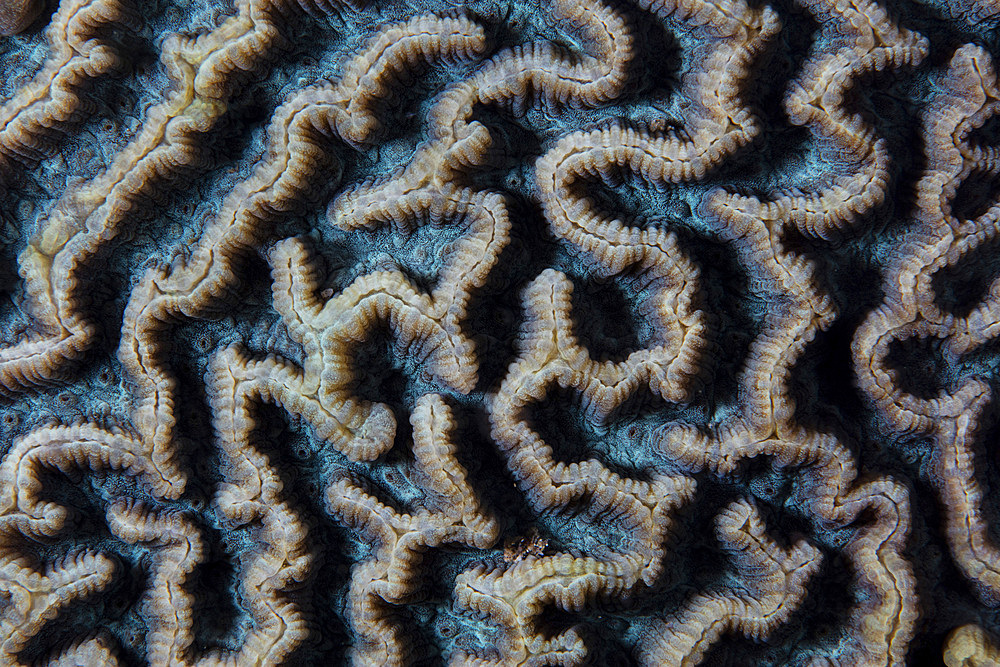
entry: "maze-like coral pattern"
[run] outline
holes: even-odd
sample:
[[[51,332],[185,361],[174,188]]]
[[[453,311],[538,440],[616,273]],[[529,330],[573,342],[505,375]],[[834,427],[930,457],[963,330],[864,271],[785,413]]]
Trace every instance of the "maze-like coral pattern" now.
[[[311,0],[0,0],[0,649],[1,665],[987,665],[1000,663],[1000,470],[992,444],[1000,434],[1000,261],[999,9],[987,1],[839,0],[473,0],[469,3]]]

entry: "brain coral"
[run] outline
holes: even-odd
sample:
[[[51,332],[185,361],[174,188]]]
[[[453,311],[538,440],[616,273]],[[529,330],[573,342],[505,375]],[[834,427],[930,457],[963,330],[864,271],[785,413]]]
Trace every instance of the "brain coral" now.
[[[985,0],[468,0],[60,0],[0,0],[0,363],[0,665],[983,665],[1000,663],[1000,465],[994,447],[1000,428],[1000,160],[999,5]]]

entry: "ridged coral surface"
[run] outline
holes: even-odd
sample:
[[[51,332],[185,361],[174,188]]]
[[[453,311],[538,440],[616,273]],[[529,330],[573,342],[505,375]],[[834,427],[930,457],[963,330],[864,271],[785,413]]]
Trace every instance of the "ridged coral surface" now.
[[[0,665],[966,665],[1000,665],[1000,462],[997,457],[1000,378],[1000,5],[983,0],[545,0],[357,0],[0,0],[0,582]]]

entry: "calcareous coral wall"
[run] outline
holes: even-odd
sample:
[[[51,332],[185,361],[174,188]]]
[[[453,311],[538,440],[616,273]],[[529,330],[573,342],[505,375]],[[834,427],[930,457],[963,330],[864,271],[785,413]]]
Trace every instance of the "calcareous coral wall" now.
[[[356,0],[0,0],[0,399],[0,665],[987,665],[1000,663],[1000,468],[994,444],[1000,433],[1000,82],[1000,6],[985,0],[469,0]]]

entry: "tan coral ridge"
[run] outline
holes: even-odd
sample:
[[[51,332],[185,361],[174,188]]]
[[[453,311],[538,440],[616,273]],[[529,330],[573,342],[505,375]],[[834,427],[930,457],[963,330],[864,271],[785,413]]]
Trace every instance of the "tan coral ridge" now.
[[[668,664],[685,667],[701,663],[705,653],[726,632],[737,630],[743,635],[756,639],[764,639],[777,625],[786,622],[806,595],[805,585],[818,568],[821,560],[820,550],[801,540],[785,551],[765,534],[763,522],[756,507],[748,499],[731,503],[716,519],[716,532],[724,550],[735,563],[738,582],[730,588],[692,596],[670,619],[658,619],[643,630],[651,636],[648,644],[642,647],[641,659],[649,666]]]
[[[25,30],[40,14],[44,6],[42,0],[4,0],[0,5],[0,36],[17,34]]]
[[[133,472],[149,471],[148,488],[157,497],[178,497],[185,478],[174,462],[172,435],[172,380],[161,365],[155,336],[173,311],[194,317],[234,281],[228,259],[260,238],[262,224],[292,196],[308,198],[307,179],[323,158],[314,151],[315,137],[334,131],[352,144],[365,141],[378,124],[363,122],[363,100],[387,94],[386,88],[358,75],[362,72],[382,72],[381,78],[393,77],[396,70],[441,53],[462,56],[482,48],[482,32],[467,20],[424,16],[386,29],[360,52],[337,85],[305,90],[277,112],[270,131],[273,147],[249,181],[237,188],[188,258],[179,258],[168,271],[152,270],[134,291],[127,312],[119,355],[139,396],[133,419],[136,435],[112,433],[91,426],[45,429],[32,433],[28,446],[60,436],[58,452],[73,458],[85,451],[96,466],[129,467],[143,461]],[[351,423],[358,411],[344,391],[350,377],[326,368],[331,360],[315,354],[317,345],[302,338],[310,327],[322,339],[319,346],[343,367],[345,344],[363,338],[370,317],[397,318],[398,331],[411,340],[420,338],[421,319],[434,327],[444,317],[445,337],[461,336],[456,327],[469,285],[480,282],[505,240],[505,219],[501,198],[447,188],[444,192],[415,193],[416,204],[435,218],[457,215],[461,221],[473,218],[472,246],[452,254],[456,265],[452,275],[446,270],[438,288],[432,295],[417,294],[400,273],[364,276],[335,299],[331,308],[316,310],[310,303],[310,285],[302,277],[309,272],[294,246],[282,245],[275,257],[298,254],[301,260],[286,268],[287,281],[279,275],[276,285],[287,285],[291,300],[283,310],[280,289],[276,303],[307,348],[306,385],[287,390],[278,400],[293,410],[298,406],[314,415],[321,433],[356,458],[373,458],[392,443],[392,415],[385,409],[364,409],[359,423]],[[470,389],[475,363],[461,362],[462,343],[457,354],[446,358],[440,374],[459,389]],[[466,149],[460,133],[449,130],[441,147],[460,156]],[[346,313],[344,333],[333,335],[337,324],[323,320],[340,312]],[[570,18],[582,23],[588,13],[602,17],[589,6],[570,11]],[[51,225],[57,245],[63,241],[65,226]],[[345,427],[326,409],[331,404],[345,416]],[[324,378],[337,384],[315,393]],[[378,291],[368,297],[369,283]],[[86,434],[86,441],[72,439]],[[352,309],[344,302],[355,300]],[[441,315],[433,314],[440,304]]]
[[[606,597],[626,596],[659,577],[673,511],[690,501],[695,486],[691,477],[654,476],[650,483],[620,477],[595,458],[569,464],[555,459],[552,450],[533,429],[526,409],[557,385],[577,390],[590,420],[601,421],[644,382],[641,364],[592,360],[571,334],[570,282],[552,270],[535,280],[525,297],[529,323],[523,334],[524,351],[493,401],[494,437],[506,453],[511,470],[536,511],[547,513],[586,503],[579,520],[599,522],[609,517],[629,537],[623,545],[609,544],[592,557],[557,554],[526,560],[503,570],[473,570],[460,576],[455,587],[459,605],[484,614],[502,628],[501,659],[519,664],[577,664],[588,655],[584,640],[573,629],[553,638],[543,638],[533,624],[548,603],[573,613]],[[682,426],[670,426],[661,432],[666,454],[692,471],[708,467],[721,476],[729,475],[743,458],[772,455],[779,466],[805,466],[807,474],[800,498],[825,529],[840,527],[851,535],[845,550],[854,571],[873,596],[859,599],[849,618],[842,650],[862,661],[901,663],[917,616],[911,570],[901,555],[910,523],[905,489],[887,479],[854,485],[857,475],[850,453],[829,436],[813,436],[803,444],[772,439],[756,443],[734,424],[716,443]],[[788,560],[781,572],[797,573],[783,585],[760,587],[760,597],[749,608],[719,592],[694,599],[675,616],[663,619],[637,652],[648,664],[697,664],[700,655],[729,627],[761,638],[778,626],[803,600],[804,584],[819,562],[814,547],[800,542],[789,554],[779,555],[756,528],[743,537],[720,527],[723,543],[742,543],[752,535],[763,560],[747,567],[747,573],[767,571],[763,564]],[[863,512],[873,513],[872,525],[862,528],[849,528]],[[707,632],[704,642],[690,640]]]
[[[842,653],[868,664],[902,664],[918,613],[911,568],[901,555],[910,525],[905,488],[888,479],[859,483],[852,455],[831,437],[807,431],[794,421],[795,404],[787,388],[792,365],[818,330],[830,326],[837,314],[830,298],[819,290],[813,264],[784,248],[783,236],[792,225],[820,237],[873,206],[884,194],[888,166],[885,144],[840,108],[845,91],[862,72],[918,62],[928,47],[925,38],[894,27],[880,11],[827,2],[816,7],[831,16],[826,24],[850,37],[815,55],[789,97],[794,120],[817,123],[817,132],[850,163],[862,165],[858,176],[815,194],[790,193],[772,204],[750,206],[751,200],[718,190],[707,197],[702,211],[723,238],[735,244],[738,255],[775,303],[741,373],[741,415],[703,431],[678,423],[661,429],[663,454],[695,471],[706,467],[724,477],[743,459],[764,455],[775,457],[779,466],[806,467],[808,480],[802,498],[824,529],[840,528],[854,533],[845,549],[860,587],[874,592],[873,596],[857,598],[841,640]],[[641,276],[663,276],[652,320],[659,325],[667,321],[688,336],[711,321],[695,307],[697,269],[681,254],[671,233],[631,227],[594,209],[594,203],[572,187],[580,177],[603,178],[622,165],[650,181],[680,182],[702,176],[720,156],[754,137],[754,118],[740,108],[735,84],[719,85],[720,97],[706,104],[688,132],[690,143],[617,126],[568,136],[538,162],[538,184],[547,217],[555,234],[589,254],[607,274],[630,280],[629,268]],[[523,478],[530,497],[553,483],[567,495],[574,486],[560,476],[565,465],[551,461],[552,451],[534,435],[508,437],[518,420],[505,417],[494,435],[509,452],[512,470]],[[734,45],[765,39],[774,21],[743,10],[741,32],[732,32]],[[607,407],[592,389],[582,389],[594,374],[583,367],[559,383],[580,388],[585,406],[598,414]],[[678,659],[696,662],[701,648],[685,654],[668,652],[668,643],[639,649],[651,663],[673,664]],[[694,372],[675,374],[664,399],[686,401]],[[528,402],[544,395],[545,381],[519,379],[515,384]],[[573,367],[582,352],[539,353],[539,358]],[[809,91],[827,92],[821,107],[799,113],[794,109],[807,104]],[[669,353],[650,361],[662,378],[672,366]],[[513,409],[502,389],[493,414],[501,416]],[[864,529],[849,528],[864,509],[874,520]],[[694,365],[705,343],[695,343],[683,356]],[[530,339],[549,345],[566,334],[550,334]],[[725,71],[745,74],[750,60]],[[731,47],[739,60],[755,51]],[[631,382],[610,384],[622,392],[630,391]],[[561,306],[559,320],[569,321],[568,308]],[[722,41],[718,58],[724,63],[727,45]],[[601,466],[593,459],[576,466]],[[543,496],[551,503],[561,496]]]
[[[371,78],[361,82],[348,65],[344,86],[306,90],[277,112],[271,128],[272,149],[248,182],[238,187],[215,222],[208,227],[189,259],[176,262],[170,271],[152,270],[134,292],[127,311],[120,356],[138,395],[132,428],[112,431],[90,424],[41,428],[25,438],[3,461],[11,476],[34,480],[39,465],[70,469],[83,465],[97,470],[120,469],[138,477],[148,493],[157,498],[178,498],[184,489],[185,475],[175,462],[172,404],[173,380],[160,364],[156,335],[173,312],[195,317],[210,301],[223,294],[236,278],[228,265],[237,250],[249,246],[267,230],[260,228],[294,196],[308,198],[308,178],[318,166],[315,131],[330,133],[330,121],[340,118],[350,136],[359,112],[346,113],[353,100],[371,95]],[[376,39],[357,55],[353,71],[382,67],[385,75],[441,52],[462,56],[482,42],[482,32],[466,20],[421,16],[399,26],[388,26],[389,38]],[[16,535],[34,525],[45,534],[58,534],[65,514],[64,508],[48,505],[43,516],[32,509],[37,501],[21,498],[14,489],[37,489],[37,481],[26,486],[11,481],[4,484],[5,492],[13,494],[6,506],[4,522],[9,528],[4,566],[4,587],[17,586],[20,579],[39,580],[37,595],[47,596],[57,608],[75,597],[51,576],[66,578],[83,566],[102,575],[87,590],[103,588],[111,575],[98,554],[69,569],[57,567],[53,576],[36,573],[36,566],[18,556]],[[28,637],[40,630],[51,613],[37,605],[25,619],[18,604],[4,609],[11,636]],[[160,657],[184,654],[184,623],[171,632],[176,637]],[[392,441],[378,438],[375,449],[357,446],[358,458],[370,458]],[[280,642],[294,642],[295,630],[283,620],[278,622]],[[244,16],[225,21],[220,31],[240,32]],[[23,643],[6,644],[11,659]],[[310,104],[314,99],[332,96],[331,104]],[[149,608],[155,617],[160,603],[150,602]],[[428,31],[441,32],[439,38],[427,40]],[[355,139],[364,139],[364,132],[352,131]],[[386,90],[377,87],[373,94],[384,95]],[[248,510],[240,510],[233,520],[238,520]],[[127,539],[142,541],[156,538],[133,537]],[[350,443],[340,439],[346,449]]]
[[[170,84],[164,99],[149,109],[137,134],[102,173],[77,187],[71,188],[59,199],[19,257],[19,271],[24,280],[34,335],[0,351],[0,384],[8,393],[58,380],[67,362],[80,356],[92,343],[97,328],[85,308],[86,299],[80,292],[80,270],[100,247],[110,243],[136,216],[138,210],[165,187],[173,187],[181,176],[204,166],[200,140],[225,113],[239,72],[254,70],[265,60],[280,36],[272,16],[281,0],[240,0],[237,13],[210,32],[191,39],[175,34],[165,39],[161,56]],[[114,12],[114,7],[67,7],[65,21],[76,30]],[[71,62],[56,71],[57,81],[64,71],[99,69],[104,65]],[[35,109],[35,116],[46,113],[59,117],[71,110]],[[15,124],[11,129],[15,147],[24,143]],[[23,95],[37,96],[35,81]],[[13,119],[22,124],[21,116],[31,116],[30,108]],[[95,54],[101,53],[99,46],[93,46]]]
[[[95,105],[82,94],[91,82],[121,66],[123,59],[114,46],[101,39],[103,31],[117,25],[134,28],[138,20],[134,6],[126,0],[62,0],[46,31],[49,54],[42,68],[30,81],[0,106],[0,182],[8,182],[16,165],[31,165],[53,151],[59,135],[74,123],[81,121],[95,112]]]
[[[106,508],[109,532],[125,543],[142,545],[152,553],[151,583],[143,599],[141,611],[150,631],[145,638],[146,656],[151,665],[197,664],[206,665],[278,664],[308,633],[300,611],[283,597],[287,587],[303,581],[311,558],[305,545],[305,530],[288,504],[280,499],[281,483],[265,458],[235,440],[255,425],[247,412],[254,385],[228,372],[209,386],[216,396],[217,424],[223,456],[223,486],[243,489],[243,498],[229,499],[222,493],[216,503],[222,515],[238,527],[256,519],[261,522],[260,551],[242,556],[239,569],[242,599],[247,601],[252,626],[238,652],[210,651],[196,658],[192,657],[194,600],[185,584],[205,555],[202,537],[186,510],[159,509],[120,497]],[[44,567],[19,553],[20,542],[32,536],[59,536],[65,525],[68,508],[40,501],[39,468],[52,468],[70,475],[80,469],[123,470],[138,477],[143,487],[153,486],[147,477],[156,467],[123,449],[107,461],[99,458],[107,452],[94,447],[85,452],[79,441],[71,443],[74,450],[68,458],[66,444],[54,441],[51,431],[43,444],[26,437],[0,466],[0,477],[6,490],[20,489],[5,496],[0,531],[4,572],[0,587],[13,601],[0,620],[4,664],[20,664],[15,657],[29,640],[74,600],[99,591],[110,583],[118,570],[114,559],[100,552],[85,551]],[[79,643],[52,658],[54,664],[101,655],[106,664],[116,664],[114,644],[100,636]],[[250,492],[248,469],[258,480],[256,497]],[[65,429],[79,439],[82,430]]]
[[[778,468],[799,468],[796,496],[812,521],[846,536],[843,548],[858,589],[840,644],[840,658],[864,664],[901,664],[917,618],[913,577],[902,553],[910,524],[906,490],[890,479],[860,479],[852,453],[836,439],[798,426],[788,388],[790,369],[808,342],[837,316],[830,298],[819,290],[813,264],[785,249],[782,236],[791,226],[821,237],[855,219],[883,197],[888,164],[881,139],[842,108],[844,93],[860,73],[917,62],[927,48],[921,36],[897,29],[873,3],[809,3],[847,37],[811,58],[787,102],[794,121],[810,125],[858,175],[817,193],[792,192],[765,202],[716,191],[703,209],[776,302],[741,377],[742,414],[706,429],[671,423],[658,433],[663,458],[686,472],[639,481],[617,474],[597,459],[561,463],[529,424],[528,409],[557,385],[580,392],[589,419],[600,423],[634,393],[646,389],[675,404],[692,400],[709,337],[710,316],[698,310],[698,271],[668,231],[636,228],[595,209],[576,182],[622,167],[661,187],[698,179],[760,131],[740,98],[740,86],[761,49],[779,28],[775,12],[735,2],[643,3],[658,16],[674,18],[704,38],[703,71],[684,77],[684,92],[695,101],[687,127],[662,137],[620,124],[564,137],[535,165],[540,202],[554,234],[595,262],[597,272],[635,285],[655,334],[623,360],[597,361],[573,337],[569,280],[550,270],[528,288],[521,354],[491,401],[493,431],[520,488],[539,515],[579,509],[584,522],[622,526],[629,539],[595,546],[592,553],[533,553],[501,567],[469,569],[456,579],[456,604],[498,628],[501,664],[577,664],[587,659],[586,637],[572,630],[547,638],[536,624],[546,605],[574,613],[610,597],[631,595],[660,576],[674,511],[692,499],[696,470],[727,476],[745,459],[767,455]],[[304,525],[283,496],[279,474],[266,456],[248,445],[257,404],[271,401],[308,422],[322,441],[355,460],[373,460],[392,446],[397,418],[387,406],[354,397],[352,353],[379,322],[388,326],[400,352],[413,356],[443,388],[465,393],[477,384],[475,350],[464,328],[467,304],[505,246],[510,223],[503,195],[464,186],[465,173],[483,165],[491,136],[472,116],[476,104],[596,106],[620,94],[633,45],[628,23],[609,4],[554,2],[553,13],[587,48],[576,54],[543,42],[504,50],[439,96],[430,113],[427,137],[404,169],[350,188],[329,207],[329,223],[359,233],[389,225],[404,240],[415,225],[457,225],[462,232],[429,291],[420,290],[401,269],[373,272],[320,300],[316,265],[302,241],[283,240],[270,251],[276,307],[305,356],[302,367],[276,356],[253,360],[234,347],[214,355],[207,378],[224,478],[214,506],[232,529],[257,529],[257,544],[238,568],[255,629],[243,650],[196,655],[191,645],[191,599],[182,586],[203,551],[198,532],[184,512],[119,501],[107,509],[108,524],[119,539],[149,548],[154,565],[141,612],[153,626],[148,655],[153,664],[253,660],[275,665],[303,639],[308,628],[292,590],[307,577],[312,560]],[[176,385],[161,340],[176,319],[205,317],[239,285],[237,257],[267,244],[273,223],[320,196],[314,177],[333,161],[330,145],[366,146],[379,136],[373,101],[390,97],[402,74],[432,61],[470,58],[486,49],[482,27],[462,16],[423,15],[385,27],[348,61],[340,80],[300,91],[276,112],[268,132],[268,151],[249,179],[234,189],[191,252],[142,275],[128,302],[119,354],[136,401],[128,428],[106,429],[90,424],[41,428],[19,440],[0,464],[0,583],[16,602],[0,610],[8,660],[68,602],[105,587],[116,574],[112,558],[89,552],[54,563],[32,563],[20,550],[24,536],[61,536],[68,508],[40,501],[39,469],[126,470],[154,499],[180,498],[186,481],[174,438]],[[231,67],[255,67],[277,33],[266,3],[247,0],[215,31],[169,53],[196,55],[176,60],[179,97],[168,97],[109,170],[65,196],[21,258],[44,338],[0,352],[7,392],[58,380],[67,362],[88,345],[94,330],[73,295],[82,259],[120,232],[129,212],[179,172],[203,168],[189,147],[223,115]],[[419,398],[413,414],[416,468],[430,507],[407,514],[387,507],[351,478],[337,478],[325,493],[330,514],[374,540],[373,552],[352,572],[353,661],[406,662],[406,644],[387,610],[411,601],[419,551],[451,541],[486,549],[496,540],[496,525],[480,506],[455,458],[448,405],[436,394]],[[637,654],[651,664],[697,663],[725,631],[764,638],[794,612],[819,561],[817,548],[802,540],[783,550],[768,537],[753,502],[730,504],[716,520],[716,533],[734,562],[736,587],[694,594],[676,613],[655,618]],[[111,640],[98,633],[52,656],[52,662],[115,658]],[[453,663],[496,663],[495,656],[454,653]],[[970,327],[969,347],[990,332]],[[897,395],[875,396],[890,413]],[[255,50],[230,62],[241,43]]]
[[[934,445],[932,481],[943,504],[948,544],[959,569],[975,586],[981,597],[993,606],[1000,601],[1000,550],[990,537],[982,504],[984,491],[975,475],[974,443],[981,432],[983,413],[992,398],[988,383],[979,377],[964,375],[929,399],[913,395],[901,384],[901,374],[889,360],[893,346],[911,339],[940,339],[944,357],[956,360],[995,339],[1000,331],[1000,279],[995,279],[982,300],[963,318],[942,309],[936,299],[934,276],[944,268],[958,265],[970,252],[997,237],[1000,207],[995,201],[987,211],[973,219],[958,219],[953,211],[959,186],[974,172],[987,175],[1000,174],[1000,148],[972,145],[968,135],[1000,111],[1000,91],[991,57],[979,47],[967,44],[954,52],[947,72],[938,82],[939,90],[930,108],[948,110],[944,113],[926,113],[923,122],[927,167],[917,186],[917,216],[886,272],[883,303],[858,327],[851,345],[859,385],[884,416],[890,428],[897,432],[928,437]]]
[[[522,560],[507,568],[492,570],[482,568],[461,574],[455,585],[458,606],[488,616],[490,622],[502,628],[499,664],[579,664],[588,656],[584,640],[573,630],[546,639],[534,625],[548,603],[574,613],[598,598],[625,596],[639,584],[652,584],[661,573],[663,544],[670,533],[672,511],[689,501],[694,489],[693,479],[657,474],[648,482],[622,477],[595,459],[570,463],[555,460],[552,450],[531,427],[527,410],[557,386],[578,390],[591,419],[602,420],[643,385],[658,385],[669,372],[662,368],[660,377],[651,376],[650,365],[643,355],[620,362],[596,362],[577,343],[570,329],[570,284],[564,276],[550,269],[534,281],[526,292],[527,322],[522,334],[522,356],[513,364],[492,403],[491,416],[494,437],[507,458],[509,468],[532,507],[541,515],[572,509],[580,512],[580,521],[597,522],[606,516],[626,537],[622,547],[603,546],[592,557],[561,553]],[[490,664],[496,662],[482,656],[474,658],[458,654],[456,663]],[[677,340],[672,351],[679,367],[685,363]]]
[[[528,350],[512,368],[493,405],[494,436],[508,455],[510,468],[540,512],[562,507],[575,498],[590,497],[595,516],[606,512],[604,495],[642,493],[643,485],[619,479],[594,458],[573,465],[555,461],[550,447],[528,428],[521,407],[541,399],[552,384],[577,388],[587,411],[598,420],[642,382],[669,401],[689,401],[711,319],[697,309],[697,268],[684,256],[671,232],[632,227],[599,211],[573,182],[581,178],[605,178],[624,166],[647,181],[673,183],[700,178],[723,157],[756,136],[756,120],[741,106],[738,87],[764,41],[776,30],[776,18],[766,10],[755,12],[734,6],[713,26],[715,54],[705,59],[710,68],[697,82],[714,81],[717,86],[692,85],[691,97],[702,101],[684,140],[617,125],[567,136],[537,162],[538,186],[547,219],[556,235],[587,253],[604,273],[649,289],[641,305],[657,331],[650,349],[632,352],[623,363],[596,363],[572,340],[567,281],[556,274],[543,274],[526,294],[529,327],[522,333]],[[663,453],[674,462],[727,475],[741,459],[768,454],[789,465],[812,465],[810,490],[824,489],[811,507],[822,520],[845,528],[866,508],[875,514],[874,526],[856,532],[847,549],[856,575],[876,595],[853,609],[841,645],[861,661],[902,663],[917,615],[909,566],[900,555],[910,525],[905,489],[887,479],[851,487],[857,475],[849,452],[827,436],[812,434],[793,423],[794,405],[786,387],[790,367],[818,328],[828,326],[836,314],[829,298],[818,291],[812,265],[783,251],[780,238],[786,224],[818,226],[810,217],[778,216],[761,221],[757,211],[736,211],[733,197],[717,192],[707,199],[704,212],[716,221],[719,235],[735,243],[740,257],[775,295],[783,295],[744,367],[742,416],[704,433],[679,423],[662,430]],[[547,642],[533,632],[531,621],[547,601],[570,611],[606,590],[626,590],[657,571],[617,565],[617,589],[596,564],[587,566],[568,556],[552,556],[554,581],[534,589],[523,572],[479,574],[478,578],[518,581],[516,588],[497,586],[491,597],[515,599],[530,591],[531,606],[500,614],[506,644],[516,646],[514,662],[580,661],[585,653],[579,638],[567,633]],[[925,39],[885,27],[888,57],[863,57],[837,81],[841,90],[863,69],[919,59]],[[652,664],[695,663],[706,647],[678,639],[695,630],[664,623],[676,631],[675,640],[652,640],[638,651]],[[661,549],[664,534],[649,530],[651,523],[632,510],[625,525],[648,527],[634,531],[644,546],[631,557],[642,564]],[[750,632],[768,632],[802,599],[802,580],[788,590],[788,604],[768,621],[731,621]],[[817,54],[815,69],[852,51],[835,43],[832,54]],[[848,118],[834,108],[827,134],[837,138]],[[825,8],[843,25],[859,13],[839,6]],[[473,589],[458,598],[484,609],[483,594]],[[827,208],[828,225],[837,225],[839,207]],[[659,502],[683,503],[683,496],[662,495]],[[699,14],[704,22],[714,9],[706,5]],[[875,201],[866,195],[858,206],[868,207]]]
[[[504,630],[499,660],[505,664],[579,663],[587,655],[583,640],[572,631],[545,640],[534,626],[535,619],[548,603],[573,612],[595,597],[625,594],[639,582],[651,583],[658,574],[657,556],[669,528],[669,512],[691,495],[691,481],[666,477],[649,484],[622,479],[594,460],[568,465],[551,460],[551,450],[525,427],[521,413],[526,405],[541,398],[553,383],[579,388],[585,404],[600,420],[643,384],[670,400],[682,400],[690,389],[687,379],[700,351],[705,324],[690,307],[697,274],[676,247],[672,235],[644,238],[633,230],[624,230],[615,241],[605,229],[614,226],[598,219],[579,226],[595,229],[593,246],[578,242],[613,274],[636,265],[635,282],[649,294],[643,307],[654,321],[656,344],[630,354],[624,363],[595,363],[574,342],[568,331],[568,289],[565,279],[553,273],[542,274],[529,291],[529,322],[523,359],[512,367],[492,405],[493,435],[509,456],[508,466],[539,512],[553,511],[588,497],[588,515],[622,514],[618,521],[634,530],[632,549],[587,558],[561,554],[519,561],[507,570],[467,572],[458,578],[456,593],[460,606],[487,615]],[[712,142],[723,130],[715,127],[735,105],[734,99],[712,99],[713,76],[726,78],[722,94],[734,95],[735,84],[755,50],[778,27],[774,15],[766,11],[754,14],[744,6],[714,7],[707,3],[661,4],[653,9],[666,16],[675,13],[680,21],[690,17],[708,34],[727,37],[710,57],[706,82],[696,78],[689,83],[693,94],[706,99],[704,128],[694,124],[695,140],[689,144],[673,139],[636,144],[635,151],[612,149],[624,135],[613,128],[590,135],[605,140],[598,150],[583,155],[576,134],[565,139],[537,163],[538,181],[547,215],[566,197],[567,185],[548,183],[570,158],[584,170],[599,170],[613,160],[621,164],[632,160],[643,175],[669,179],[703,173],[705,166],[691,167],[704,154],[707,165],[752,136],[752,119],[744,113],[742,135]],[[558,219],[552,222],[557,235],[572,235]],[[559,178],[568,181],[576,175],[570,166]],[[460,663],[474,658],[460,653],[452,658]],[[722,75],[731,59],[740,64]],[[477,657],[474,662],[490,662],[491,658]],[[684,155],[667,158],[672,150]]]
[[[887,144],[859,114],[852,114],[847,108],[850,93],[864,75],[917,66],[929,52],[927,37],[895,25],[886,10],[871,0],[802,0],[800,4],[817,17],[823,32],[819,40],[825,47],[812,54],[786,94],[784,107],[792,124],[809,127],[820,146],[819,154],[834,168],[821,176],[822,184],[771,193],[765,198],[719,193],[720,200],[712,205],[733,209],[760,219],[770,226],[793,225],[804,233],[825,238],[835,236],[835,231],[847,226],[884,200],[890,177],[890,158]]]
[[[831,297],[821,291],[814,262],[790,252],[784,237],[790,228],[821,236],[878,202],[877,191],[869,195],[836,186],[822,196],[830,198],[811,215],[812,195],[793,193],[776,200],[799,210],[794,216],[775,204],[747,206],[748,199],[717,190],[706,196],[700,212],[720,237],[732,243],[746,270],[763,289],[770,308],[739,375],[740,414],[700,427],[674,422],[659,429],[660,451],[671,461],[692,472],[708,470],[722,477],[732,474],[743,460],[764,456],[771,458],[772,467],[801,469],[796,500],[817,528],[841,531],[850,536],[843,548],[858,589],[869,593],[856,596],[839,641],[838,660],[856,660],[863,664],[903,664],[919,612],[912,569],[903,555],[910,522],[906,488],[889,478],[861,480],[852,454],[835,437],[804,428],[795,419],[796,405],[789,388],[792,367],[818,331],[828,328],[838,315]],[[920,55],[923,38],[882,25],[881,34],[897,37],[874,42],[891,51],[877,58],[865,56],[846,70],[848,79],[874,65],[911,62]],[[872,48],[871,32],[859,29],[857,10],[841,3],[823,7],[831,14],[830,28],[851,35],[854,41]],[[798,91],[807,90],[811,76],[854,51],[835,42],[829,52],[816,54]],[[811,116],[831,139],[842,136],[841,128],[855,125],[838,107],[840,96],[830,97],[832,120],[824,121],[822,115]],[[834,658],[818,651],[812,660],[820,665]],[[838,78],[832,91],[844,91],[848,80]],[[866,170],[864,179],[881,183]],[[855,524],[860,516],[867,516],[865,524]],[[870,168],[883,169],[876,160]]]
[[[455,425],[449,408],[439,395],[429,394],[418,399],[412,414],[414,469],[411,474],[425,494],[417,511],[401,514],[385,505],[348,477],[337,481],[327,489],[327,501],[330,513],[373,541],[373,556],[355,566],[351,578],[349,618],[357,638],[350,654],[352,664],[407,665],[410,661],[407,635],[387,618],[385,606],[410,602],[417,585],[417,568],[422,552],[446,543],[461,544],[480,549],[492,548],[498,536],[498,522],[485,512],[466,478],[468,474],[455,457],[457,447],[450,440]]]
[[[943,656],[946,667],[987,667],[993,665],[1000,664],[1000,649],[990,636],[979,626],[970,624],[957,628],[947,637]]]

